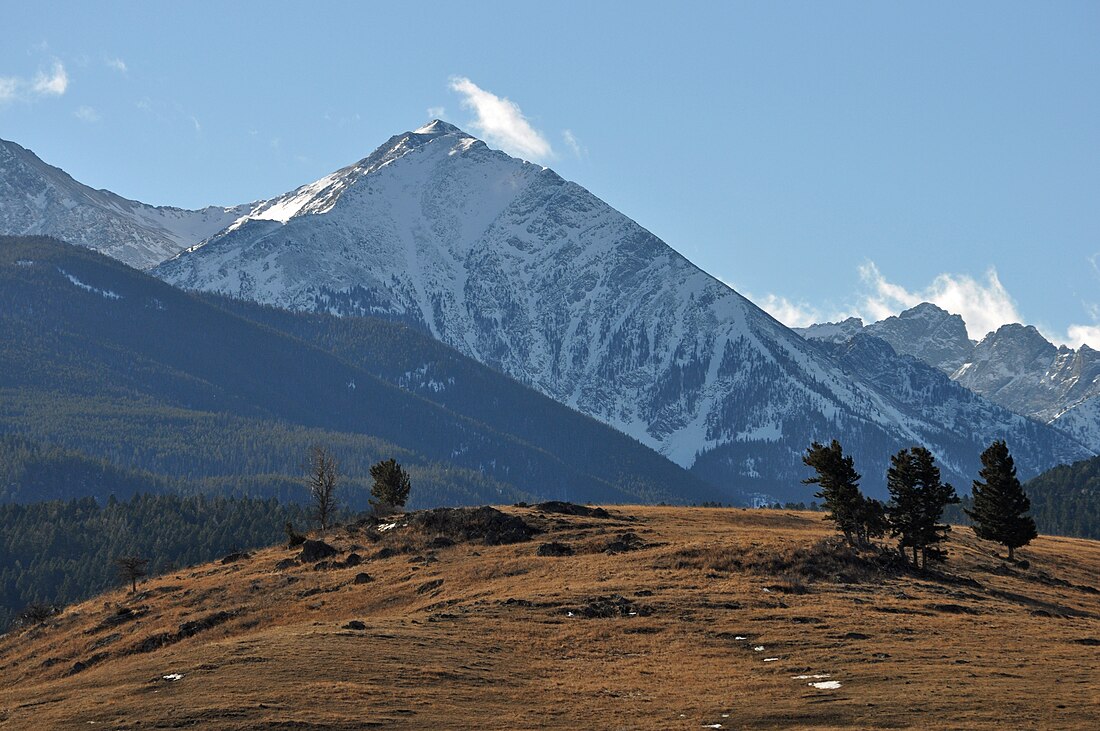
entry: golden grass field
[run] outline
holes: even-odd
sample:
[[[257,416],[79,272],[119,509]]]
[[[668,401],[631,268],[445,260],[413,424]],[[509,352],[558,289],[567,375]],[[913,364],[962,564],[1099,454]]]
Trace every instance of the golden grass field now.
[[[345,553],[353,549],[368,559],[358,567],[317,571],[307,564],[277,570],[274,565],[299,551],[273,546],[236,562],[193,567],[143,582],[134,596],[122,589],[68,608],[45,624],[0,637],[0,729],[101,728],[354,729],[374,727],[468,729],[692,729],[819,728],[1100,729],[1100,542],[1044,536],[1018,553],[1031,567],[1008,567],[966,528],[952,531],[949,562],[937,575],[875,573],[805,578],[817,560],[809,549],[832,533],[820,514],[736,509],[613,507],[611,519],[540,514],[529,508],[501,508],[546,530],[529,542],[498,546],[464,543],[436,548],[407,528],[332,531],[325,539]],[[229,619],[181,640],[180,624],[218,613]],[[610,556],[601,549],[626,530],[646,545]],[[568,543],[576,556],[537,556],[536,547],[551,540]],[[370,558],[384,545],[410,550],[388,558]],[[135,653],[152,636],[169,637],[163,647]],[[585,617],[589,606],[614,610],[613,617]],[[359,572],[370,573],[370,583],[352,583]]]

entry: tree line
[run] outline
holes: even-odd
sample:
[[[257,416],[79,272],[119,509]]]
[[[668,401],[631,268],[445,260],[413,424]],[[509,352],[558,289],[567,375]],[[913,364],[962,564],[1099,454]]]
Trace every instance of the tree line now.
[[[290,536],[298,535],[293,525],[312,522],[322,535],[333,526],[344,508],[339,499],[340,476],[337,459],[327,447],[315,445],[308,451],[306,481],[308,505],[282,504],[275,499],[139,494],[121,502],[112,495],[103,507],[93,498],[0,505],[0,524],[5,527],[0,545],[0,633],[21,616],[28,621],[41,621],[61,606],[105,590],[121,579],[134,593],[143,577],[215,559],[228,553],[276,543],[284,532]],[[371,509],[376,514],[389,514],[405,506],[411,491],[410,475],[394,458],[377,462],[372,466]]]
[[[932,452],[921,446],[902,449],[891,457],[886,483],[891,498],[885,503],[863,495],[859,487],[861,476],[857,471],[852,457],[844,454],[841,444],[835,438],[828,446],[814,441],[803,457],[803,462],[817,473],[802,482],[819,486],[815,496],[823,501],[826,516],[851,546],[862,546],[887,536],[896,540],[899,555],[915,567],[926,567],[929,559],[942,562],[947,554],[940,546],[947,538],[951,527],[942,521],[945,509],[960,502],[954,487],[943,481]],[[1001,439],[990,445],[981,455],[982,468],[973,483],[970,507],[965,511],[978,538],[999,543],[1008,549],[1008,560],[1014,560],[1014,550],[1027,544],[1038,535],[1034,520],[1029,516],[1030,502],[1018,478],[1012,457],[1005,442]]]
[[[126,572],[120,572],[119,558],[141,557],[148,560],[133,567],[157,574],[214,560],[229,553],[273,544],[281,540],[286,522],[302,523],[308,519],[307,509],[301,505],[281,503],[273,499],[141,494],[120,501],[112,496],[102,506],[93,498],[48,501],[30,504],[0,504],[0,633],[16,620],[25,607],[36,605],[48,607],[77,602],[116,585]]]

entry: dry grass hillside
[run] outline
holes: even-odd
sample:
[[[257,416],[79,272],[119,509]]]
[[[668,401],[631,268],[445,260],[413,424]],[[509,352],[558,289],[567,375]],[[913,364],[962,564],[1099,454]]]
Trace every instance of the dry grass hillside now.
[[[296,561],[302,548],[277,547],[147,580],[133,596],[123,589],[71,607],[44,623],[0,637],[0,729],[104,728],[355,729],[375,726],[421,728],[685,728],[1100,728],[1100,542],[1043,536],[1018,554],[1031,565],[1008,567],[967,530],[955,529],[943,573],[913,574],[824,544],[831,532],[818,513],[616,506],[608,516],[560,514],[525,508],[420,515],[383,530],[371,524],[336,530],[325,538],[339,553],[318,563]]]

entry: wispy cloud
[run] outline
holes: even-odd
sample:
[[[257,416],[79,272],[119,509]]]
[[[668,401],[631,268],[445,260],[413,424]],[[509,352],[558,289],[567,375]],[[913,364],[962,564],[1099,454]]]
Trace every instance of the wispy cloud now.
[[[582,158],[587,156],[587,149],[582,146],[579,141],[571,130],[565,129],[561,134],[566,145],[573,153],[578,158]]]
[[[812,324],[842,320],[858,314],[850,310],[826,310],[804,301],[797,301],[772,293],[759,296],[742,289],[719,277],[718,278],[722,283],[740,293],[780,322],[789,327],[806,327]]]
[[[127,64],[120,58],[109,58],[104,61],[107,67],[124,74],[128,72]]]
[[[930,302],[962,317],[972,338],[978,339],[1006,323],[1023,322],[1014,300],[1001,283],[994,267],[988,268],[983,281],[966,274],[943,273],[936,276],[930,284],[922,289],[911,291],[900,285],[888,281],[873,262],[866,262],[859,271],[865,286],[869,288],[860,306],[873,320],[882,319],[923,302]]]
[[[12,77],[0,77],[0,103],[14,100],[18,96],[19,83],[19,79]]]
[[[470,128],[487,142],[515,155],[531,160],[539,161],[551,158],[554,154],[552,147],[546,138],[530,124],[516,103],[506,98],[497,96],[481,88],[466,77],[453,77],[449,87],[463,96],[461,105],[475,113],[475,119],[469,123]]]
[[[827,316],[818,308],[804,302],[795,302],[784,297],[773,294],[768,294],[760,298],[751,298],[755,303],[779,321],[789,327],[805,327],[819,322],[835,320],[840,318]]]
[[[57,97],[63,95],[68,88],[69,78],[64,66],[59,60],[54,60],[52,67],[47,71],[40,71],[33,79],[23,78],[15,76],[0,76],[0,103],[9,102],[17,100],[31,100],[43,97]]]
[[[747,297],[778,320],[790,327],[802,327],[815,323],[840,320],[852,316],[859,316],[867,323],[879,321],[923,302],[930,302],[964,319],[970,338],[978,339],[1006,324],[1024,322],[1015,300],[1007,290],[992,267],[980,279],[967,274],[940,273],[927,286],[911,289],[889,280],[872,260],[859,267],[862,288],[849,308],[827,310],[803,301],[795,301],[773,293],[757,296],[744,292]],[[1070,324],[1064,334],[1040,327],[1045,337],[1058,344],[1065,344],[1076,348],[1084,344],[1100,349],[1100,304],[1084,304],[1091,323]]]
[[[1100,304],[1085,304],[1086,310],[1091,320],[1091,324],[1071,324],[1067,330],[1066,344],[1076,348],[1086,344],[1095,349],[1100,349]]]
[[[427,109],[427,115],[430,120],[439,119],[443,119],[446,115],[445,107],[440,106],[432,106]]]
[[[59,96],[64,94],[68,88],[69,78],[61,61],[55,60],[50,72],[39,72],[34,80],[32,88],[34,93],[44,96]]]
[[[102,118],[97,110],[90,106],[83,105],[78,107],[74,114],[79,120],[89,123],[94,123],[99,122]]]

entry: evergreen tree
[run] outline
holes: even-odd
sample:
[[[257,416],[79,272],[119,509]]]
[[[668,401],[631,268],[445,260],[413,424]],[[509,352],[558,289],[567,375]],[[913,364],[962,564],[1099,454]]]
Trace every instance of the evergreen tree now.
[[[817,484],[820,489],[814,496],[823,500],[822,506],[827,512],[826,519],[834,522],[838,530],[843,533],[849,545],[855,545],[857,538],[862,538],[861,508],[864,499],[859,489],[860,474],[855,471],[853,457],[844,455],[840,442],[834,439],[828,447],[814,441],[803,457],[803,462],[817,472],[816,476],[804,479],[803,484]]]
[[[938,543],[945,541],[950,530],[950,525],[941,522],[946,505],[960,503],[954,487],[948,483],[941,482],[941,474],[930,451],[922,447],[914,447],[912,451],[919,488],[918,493],[918,502],[920,510],[920,522],[919,545],[921,550],[922,566],[926,566],[929,558],[941,561],[946,558],[946,553],[938,547]]]
[[[861,541],[866,543],[871,539],[884,537],[889,529],[889,524],[887,520],[885,506],[881,501],[870,498],[863,497],[858,506],[857,521],[859,528]]]
[[[978,475],[982,479],[973,481],[973,509],[964,511],[972,519],[974,533],[980,538],[997,542],[1007,547],[1009,561],[1014,560],[1014,550],[1029,543],[1037,534],[1035,522],[1028,514],[1030,507],[1030,501],[1017,477],[1013,459],[1004,440],[995,442],[982,453],[981,460],[983,466]]]
[[[369,470],[374,482],[370,492],[374,498],[372,502],[378,510],[404,506],[408,498],[411,488],[411,484],[408,474],[394,458],[376,463]]]
[[[885,509],[891,535],[899,538],[899,550],[904,557],[908,551],[912,551],[912,562],[914,566],[926,565],[928,558],[943,560],[944,552],[936,546],[945,540],[950,527],[940,522],[946,505],[959,502],[953,486],[941,482],[939,470],[930,451],[920,446],[909,449],[903,449],[891,457],[891,465],[887,473],[887,486],[892,499]]]

